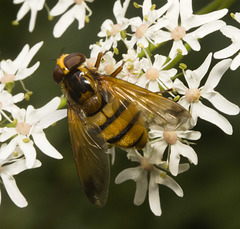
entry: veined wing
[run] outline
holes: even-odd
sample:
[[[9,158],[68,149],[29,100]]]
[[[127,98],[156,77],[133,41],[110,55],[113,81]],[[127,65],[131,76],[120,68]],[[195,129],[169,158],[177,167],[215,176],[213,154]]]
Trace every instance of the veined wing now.
[[[107,153],[106,155],[107,148],[107,144],[105,140],[100,133],[98,127],[93,124],[84,124],[73,109],[69,105],[68,110],[68,120],[69,130],[75,162],[77,167],[79,178],[85,192],[90,201],[99,207],[103,207],[105,204],[107,199],[108,193],[110,173],[109,170],[109,161]]]
[[[161,96],[148,90],[120,79],[108,76],[104,76],[101,82],[103,87],[106,90],[110,91],[114,96],[119,98],[122,100],[128,100],[130,103],[135,104],[142,113],[145,118],[146,123],[149,125],[153,124],[157,124],[165,130],[185,130],[189,129],[193,127],[193,122],[192,118],[190,114],[187,110],[177,103]]]

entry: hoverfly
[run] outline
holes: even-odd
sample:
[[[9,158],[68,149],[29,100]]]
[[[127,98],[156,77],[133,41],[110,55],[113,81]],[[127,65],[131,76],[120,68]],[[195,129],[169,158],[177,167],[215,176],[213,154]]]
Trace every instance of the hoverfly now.
[[[104,75],[99,73],[98,70],[103,54],[99,53],[94,68],[89,68],[83,64],[86,60],[85,56],[79,53],[74,53],[70,54],[63,54],[57,61],[56,67],[53,72],[53,78],[55,82],[61,85],[68,102],[68,124],[72,147],[80,181],[87,196],[92,203],[99,207],[104,206],[107,200],[110,174],[109,169],[109,161],[107,153],[109,143],[120,147],[142,149],[146,144],[148,140],[147,127],[151,124],[155,124],[159,125],[165,130],[175,130],[180,128],[189,129],[191,126],[191,116],[188,111],[178,104],[157,94],[123,80],[116,78],[117,74],[122,70],[123,66],[118,67],[111,75]]]

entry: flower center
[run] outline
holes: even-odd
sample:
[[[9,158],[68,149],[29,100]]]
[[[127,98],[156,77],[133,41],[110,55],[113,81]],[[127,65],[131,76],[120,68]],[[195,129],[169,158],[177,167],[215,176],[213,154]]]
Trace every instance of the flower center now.
[[[156,80],[157,79],[159,75],[159,71],[155,68],[152,67],[148,69],[145,74],[147,79],[152,80]]]
[[[0,110],[2,107],[2,102],[0,100]]]
[[[149,163],[149,158],[143,157],[140,159],[140,164],[141,168],[148,171],[152,171],[154,167],[153,164]]]
[[[185,94],[187,101],[190,103],[199,101],[200,96],[201,94],[199,89],[197,88],[191,88],[187,90]]]
[[[121,31],[121,25],[119,24],[116,24],[112,25],[112,30],[111,28],[110,35],[113,36],[114,36]]]
[[[171,35],[171,36],[174,41],[178,41],[182,39],[186,34],[186,31],[184,27],[180,26],[176,27],[176,28],[172,30]]]
[[[79,5],[83,3],[82,2],[85,0],[74,0],[75,3]]]
[[[23,122],[18,122],[20,123],[17,123],[16,127],[16,131],[21,134],[24,135],[28,135],[30,133],[31,125],[27,123]]]
[[[142,35],[143,37],[146,32],[148,28],[147,24],[143,24],[138,27],[137,28],[136,33],[135,33],[137,38],[139,39],[140,37],[141,39]]]
[[[107,64],[104,69],[105,69],[107,75],[111,75],[112,72],[113,74],[114,69],[115,71],[114,65],[110,64]]]
[[[175,131],[164,131],[163,134],[163,136],[166,142],[171,145],[175,144],[177,141],[177,135]]]
[[[5,73],[3,77],[1,79],[1,83],[5,84],[8,83],[13,82],[15,79],[15,75],[13,74],[9,74]]]
[[[91,58],[86,61],[86,64],[89,69],[93,69],[95,65],[96,61],[96,58],[92,58],[94,57]]]

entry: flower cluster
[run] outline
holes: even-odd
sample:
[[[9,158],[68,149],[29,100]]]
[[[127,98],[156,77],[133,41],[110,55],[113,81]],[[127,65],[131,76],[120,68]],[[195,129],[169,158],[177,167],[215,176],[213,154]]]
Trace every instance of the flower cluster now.
[[[157,93],[170,89],[169,98],[177,102],[190,112],[195,127],[197,125],[198,117],[216,125],[230,136],[233,132],[232,126],[228,120],[216,110],[229,115],[238,115],[239,107],[226,99],[215,89],[221,79],[229,68],[233,69],[239,55],[234,60],[230,59],[222,60],[212,67],[211,63],[213,54],[211,52],[196,70],[187,69],[186,65],[182,63],[180,73],[174,66],[178,58],[188,54],[188,50],[200,51],[201,47],[199,40],[211,33],[220,30],[223,34],[232,38],[233,44],[229,47],[214,54],[214,57],[223,58],[230,56],[237,51],[236,47],[240,48],[239,43],[238,33],[229,28],[221,18],[227,14],[228,10],[224,9],[205,14],[197,15],[193,13],[191,0],[170,0],[158,9],[150,0],[144,0],[142,5],[136,5],[142,12],[142,16],[130,18],[125,17],[130,0],[125,0],[123,4],[118,0],[114,3],[113,12],[117,22],[108,19],[103,22],[99,34],[100,40],[95,44],[90,45],[92,59],[100,52],[105,52],[104,60],[98,71],[109,74],[123,63],[114,61],[113,54],[119,54],[118,45],[121,41],[127,48],[127,53],[122,53],[124,62],[123,68],[118,77]],[[161,215],[161,211],[158,185],[162,184],[167,186],[179,196],[183,196],[183,191],[170,175],[176,176],[189,168],[189,164],[181,163],[182,157],[186,158],[189,163],[198,164],[198,157],[191,145],[192,141],[198,140],[201,136],[200,131],[190,130],[162,130],[161,127],[151,126],[149,132],[149,143],[142,151],[134,150],[129,150],[127,156],[130,160],[138,163],[138,167],[126,169],[119,174],[115,180],[117,184],[130,179],[136,182],[136,191],[133,203],[137,205],[143,204],[148,190],[150,208],[155,215]],[[166,56],[159,54],[151,55],[151,51],[159,49],[167,42],[171,42],[171,48]],[[212,107],[204,104],[207,100],[211,103]],[[187,85],[183,84],[182,77],[184,77]],[[204,79],[205,84],[200,83]]]
[[[20,207],[24,207],[28,204],[26,200],[19,190],[13,176],[16,175],[25,170],[40,167],[41,163],[36,157],[37,152],[35,148],[35,145],[44,153],[49,156],[60,160],[63,156],[49,143],[43,130],[66,116],[66,110],[58,110],[61,98],[56,97],[42,107],[37,109],[30,105],[25,109],[15,105],[20,102],[25,98],[29,100],[29,96],[33,93],[27,90],[25,93],[19,93],[13,96],[13,87],[16,81],[20,81],[23,85],[23,89],[26,90],[22,80],[33,74],[39,66],[40,62],[36,62],[33,66],[29,67],[30,62],[43,44],[43,42],[39,42],[29,49],[29,45],[25,45],[14,61],[9,59],[0,61],[0,140],[1,144],[0,153],[0,181],[4,186],[9,196],[16,205]],[[1,199],[1,191],[0,193],[0,201]]]
[[[233,128],[231,124],[223,114],[232,115],[239,115],[239,107],[228,100],[215,89],[228,70],[236,70],[240,64],[240,57],[238,53],[233,59],[229,58],[240,50],[240,26],[236,27],[228,25],[223,21],[223,17],[228,14],[228,9],[224,9],[198,14],[193,12],[192,0],[168,0],[160,6],[153,4],[151,0],[143,0],[141,5],[136,3],[134,5],[140,16],[130,18],[126,16],[131,0],[116,0],[113,7],[113,13],[116,20],[107,19],[102,23],[101,28],[97,35],[99,39],[96,43],[90,45],[90,57],[85,63],[90,69],[94,64],[99,51],[104,53],[99,69],[100,73],[110,75],[117,67],[122,66],[122,70],[117,77],[135,84],[156,93],[167,93],[168,98],[181,105],[191,114],[193,127],[197,127],[199,118],[215,125],[228,135],[233,134]],[[47,140],[43,130],[53,123],[65,117],[66,111],[57,109],[60,102],[60,98],[55,98],[42,108],[36,110],[30,105],[26,110],[18,108],[15,103],[20,102],[25,96],[21,93],[13,96],[5,88],[11,88],[11,81],[21,80],[32,74],[39,66],[39,62],[28,68],[29,63],[43,43],[38,43],[32,48],[25,46],[20,54],[14,61],[8,60],[1,62],[0,71],[0,114],[12,125],[6,125],[0,129],[0,142],[4,143],[0,150],[0,175],[9,195],[16,204],[21,207],[26,206],[26,201],[17,188],[12,176],[26,169],[34,168],[41,165],[37,159],[34,144],[44,153],[58,159],[62,157]],[[136,190],[134,200],[134,205],[141,205],[146,198],[147,194],[151,211],[158,216],[162,213],[160,204],[159,185],[164,185],[170,188],[179,196],[183,197],[183,190],[173,178],[188,170],[191,164],[197,165],[198,157],[192,146],[201,136],[201,132],[196,130],[168,129],[163,129],[159,126],[149,125],[148,143],[142,150],[130,149],[125,151],[129,160],[136,163],[136,167],[124,169],[114,180],[118,184],[130,179],[136,182]],[[56,24],[53,33],[55,37],[60,37],[75,19],[79,20],[78,29],[82,29],[92,13],[86,3],[94,0],[59,0],[57,4],[50,10],[49,15],[55,16],[62,15]],[[201,50],[200,40],[212,33],[219,31],[233,42],[230,46],[216,52],[208,46],[209,53],[196,69],[192,70],[185,64],[176,65],[181,58],[194,53],[189,50],[197,51]],[[29,0],[14,0],[15,4],[24,2],[18,13],[15,23],[21,20],[30,9],[31,15],[29,31],[34,29],[37,12],[43,9],[45,1]],[[240,24],[240,13],[236,13],[231,16]],[[171,45],[167,53],[161,49],[167,42]],[[114,146],[107,152],[113,156],[112,164],[115,157]],[[124,62],[115,60],[115,55],[121,54]],[[121,50],[124,45],[126,51]],[[220,59],[215,65],[216,59]]]
[[[91,9],[87,6],[86,2],[92,2],[95,0],[59,0],[57,4],[50,10],[47,6],[44,0],[14,0],[13,3],[18,4],[23,3],[17,14],[16,20],[12,22],[14,25],[18,25],[20,20],[31,10],[31,14],[29,26],[29,32],[32,32],[34,29],[36,21],[37,13],[43,9],[44,5],[48,8],[49,18],[51,21],[53,17],[56,16],[62,15],[59,20],[56,24],[54,28],[53,33],[54,37],[60,37],[65,31],[73,22],[76,19],[78,22],[78,29],[82,29],[85,25],[85,21],[88,22],[90,17],[92,13]],[[73,8],[68,9],[71,5]],[[87,10],[87,15],[86,13]]]

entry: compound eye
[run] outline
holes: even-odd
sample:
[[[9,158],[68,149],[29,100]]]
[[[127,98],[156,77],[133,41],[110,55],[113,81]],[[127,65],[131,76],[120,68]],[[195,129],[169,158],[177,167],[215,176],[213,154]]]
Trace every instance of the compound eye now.
[[[69,71],[70,69],[70,71],[78,67],[86,60],[85,56],[80,53],[72,53],[67,56],[66,56],[64,60],[64,64]]]
[[[57,83],[59,84],[63,79],[65,76],[64,72],[62,70],[59,65],[56,65],[53,71],[53,80]]]

